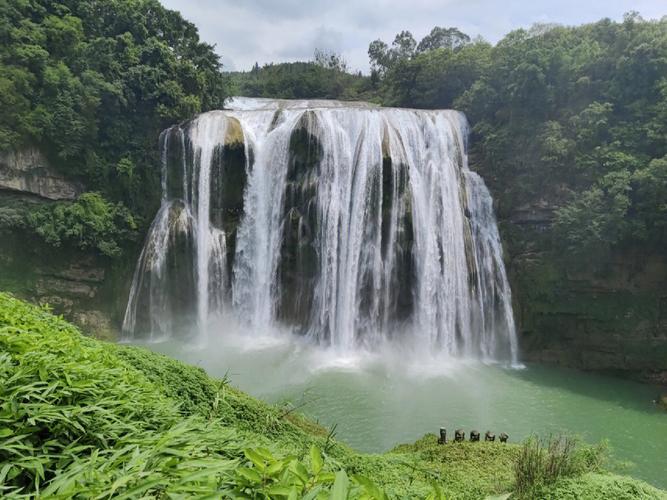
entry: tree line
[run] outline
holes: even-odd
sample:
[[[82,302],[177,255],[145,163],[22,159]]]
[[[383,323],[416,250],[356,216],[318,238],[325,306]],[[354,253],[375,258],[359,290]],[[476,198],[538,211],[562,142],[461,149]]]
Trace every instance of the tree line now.
[[[382,105],[421,108],[456,108],[465,112],[471,124],[471,164],[482,173],[496,195],[500,217],[506,217],[513,208],[540,197],[557,207],[553,235],[570,252],[586,255],[632,241],[657,247],[667,244],[667,19],[648,21],[631,12],[619,23],[607,19],[574,28],[543,24],[511,32],[495,45],[468,35],[453,27],[436,27],[418,42],[409,31],[399,32],[390,44],[378,39],[369,44],[370,75],[349,72],[344,59],[333,52],[317,51],[312,61],[256,66],[250,71],[224,74],[213,47],[200,41],[195,26],[153,0],[0,0],[0,151],[36,144],[59,169],[96,192],[95,213],[120,224],[140,224],[153,215],[159,201],[156,137],[162,128],[206,110],[223,107],[225,98],[232,94],[280,98],[329,98],[371,101]],[[78,210],[60,210],[57,221],[42,213],[23,222],[56,243],[62,240],[54,229],[68,226],[70,214],[88,214],[93,198],[88,197]],[[80,238],[89,246],[96,234]],[[126,235],[130,232],[116,228],[110,233]],[[0,222],[17,220],[0,214]]]
[[[667,18],[650,22],[631,12],[620,23],[607,19],[577,27],[539,24],[511,32],[494,46],[480,38],[473,38],[454,27],[436,27],[418,42],[409,31],[399,32],[390,44],[378,39],[369,44],[370,76],[345,81],[342,68],[328,69],[340,73],[341,90],[331,92],[331,78],[322,77],[322,86],[313,85],[305,95],[292,91],[290,82],[299,82],[298,68],[291,64],[256,67],[258,95],[266,97],[330,97],[368,100],[387,106],[422,108],[455,108],[465,112],[472,126],[471,155],[473,167],[481,171],[495,193],[501,217],[509,216],[512,209],[540,198],[556,208],[553,235],[558,245],[579,256],[592,255],[626,243],[648,244],[658,249],[667,244]],[[318,62],[300,63],[304,71],[313,71]],[[275,78],[280,71],[291,73],[290,80]]]

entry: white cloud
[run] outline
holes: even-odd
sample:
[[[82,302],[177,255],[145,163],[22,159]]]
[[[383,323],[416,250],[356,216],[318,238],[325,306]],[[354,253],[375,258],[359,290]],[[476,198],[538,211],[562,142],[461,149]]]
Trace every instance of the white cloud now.
[[[433,26],[455,26],[472,36],[480,35],[494,43],[512,29],[531,26],[534,22],[550,22],[569,25],[595,21],[604,17],[620,20],[625,12],[636,10],[646,18],[659,18],[667,14],[667,3],[663,0],[381,0],[200,0],[161,0],[169,8],[181,11],[184,17],[197,25],[203,40],[216,45],[217,52],[221,54],[225,69],[249,69],[255,63],[279,62],[310,59],[316,48],[334,50],[341,53],[352,69],[368,70],[367,46],[373,39],[381,38],[390,43],[396,33],[404,29],[410,30],[418,40],[429,32]]]

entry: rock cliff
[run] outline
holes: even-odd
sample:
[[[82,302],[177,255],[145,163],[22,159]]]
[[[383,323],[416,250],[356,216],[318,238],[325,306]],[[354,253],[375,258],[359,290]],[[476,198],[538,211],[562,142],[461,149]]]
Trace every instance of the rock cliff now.
[[[34,148],[27,148],[22,150],[0,153],[0,190],[6,190],[21,193],[27,196],[34,196],[49,200],[73,200],[82,192],[82,186],[78,183],[68,180],[54,169],[40,151]]]
[[[0,153],[0,290],[7,291],[36,303],[48,304],[55,313],[62,315],[99,337],[116,338],[120,314],[126,298],[126,291],[132,270],[132,262],[113,262],[97,255],[67,248],[55,248],[48,245],[42,240],[22,230],[20,222],[23,213],[36,205],[43,205],[62,200],[73,200],[84,191],[80,183],[68,179],[53,168],[43,154],[33,147],[15,152]]]
[[[515,208],[510,206],[501,211],[501,228],[515,304],[515,313],[519,327],[523,359],[557,364],[590,370],[615,372],[662,384],[667,383],[667,259],[665,254],[648,249],[633,247],[616,248],[612,253],[592,256],[585,264],[555,248],[550,230],[557,203],[539,200]]]

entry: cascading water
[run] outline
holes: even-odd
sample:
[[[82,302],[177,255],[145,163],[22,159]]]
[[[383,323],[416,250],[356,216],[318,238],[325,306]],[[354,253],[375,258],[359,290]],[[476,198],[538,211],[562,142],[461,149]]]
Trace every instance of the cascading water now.
[[[490,195],[481,178],[468,169],[465,142],[468,128],[463,114],[453,111],[426,111],[380,108],[366,104],[329,101],[288,101],[236,98],[228,110],[205,113],[185,125],[168,129],[161,135],[163,204],[151,227],[134,276],[123,327],[127,337],[162,337],[198,325],[199,336],[211,331],[210,318],[231,313],[255,331],[283,324],[319,342],[341,351],[373,347],[388,339],[457,356],[516,361],[518,351],[509,289]]]

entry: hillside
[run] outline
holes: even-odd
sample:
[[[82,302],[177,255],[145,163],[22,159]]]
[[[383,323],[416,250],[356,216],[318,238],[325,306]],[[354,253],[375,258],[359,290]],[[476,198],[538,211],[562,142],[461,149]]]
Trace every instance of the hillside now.
[[[288,409],[268,405],[234,389],[229,380],[212,380],[202,370],[138,348],[106,343],[82,336],[75,327],[41,309],[0,293],[0,492],[9,497],[21,494],[63,497],[115,496],[119,498],[209,495],[239,498],[425,498],[477,498],[508,492],[516,487],[514,470],[530,447],[498,443],[453,443],[438,445],[435,435],[428,435],[413,445],[404,445],[382,455],[363,455],[336,441],[330,431]],[[543,498],[667,498],[666,494],[642,482],[606,473],[600,468],[599,453],[583,447],[567,461],[572,467],[548,485],[539,474],[524,495],[539,494]]]

